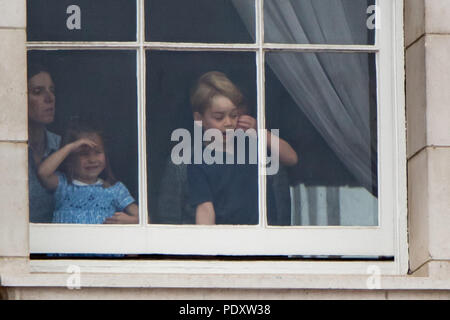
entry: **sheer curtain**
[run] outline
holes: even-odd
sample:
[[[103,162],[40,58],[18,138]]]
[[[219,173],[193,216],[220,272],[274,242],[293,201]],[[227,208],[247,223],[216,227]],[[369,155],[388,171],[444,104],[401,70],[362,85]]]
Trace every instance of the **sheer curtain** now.
[[[277,53],[266,54],[266,61],[298,106],[322,136],[330,147],[363,187],[376,194],[377,181],[376,174],[376,146],[371,140],[369,55],[354,53],[349,54],[335,53],[299,53],[289,52]],[[365,12],[369,1],[341,0],[265,0],[264,5],[265,43],[336,44],[368,44]],[[232,0],[235,7],[249,30],[254,30],[252,15],[253,4],[248,1]]]

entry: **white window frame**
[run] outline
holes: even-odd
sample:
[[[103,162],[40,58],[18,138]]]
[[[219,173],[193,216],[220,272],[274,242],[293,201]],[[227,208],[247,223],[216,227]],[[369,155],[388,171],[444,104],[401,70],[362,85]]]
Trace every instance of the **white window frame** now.
[[[216,264],[219,270],[251,269],[265,271],[271,270],[313,273],[339,269],[344,273],[365,273],[368,265],[379,265],[384,274],[405,274],[408,266],[407,250],[406,195],[406,146],[404,91],[403,0],[378,0],[378,17],[381,28],[377,30],[375,45],[327,45],[263,43],[263,0],[256,0],[256,42],[251,44],[213,44],[145,42],[144,0],[137,0],[137,42],[27,42],[28,50],[95,50],[134,49],[137,53],[138,94],[139,178],[139,192],[140,224],[127,226],[109,225],[30,224],[30,253],[56,252],[61,253],[98,253],[155,254],[256,256],[263,255],[291,256],[295,255],[372,256],[393,256],[395,260],[386,262],[315,262],[311,265],[302,261],[270,262],[224,262]],[[264,53],[268,51],[324,52],[343,52],[376,53],[378,93],[378,131],[379,227],[299,226],[284,227],[268,226],[265,217],[265,176],[260,174],[259,183],[260,224],[256,226],[240,226],[148,225],[147,211],[146,124],[145,118],[146,92],[146,53],[148,49],[159,50],[225,51],[256,52],[257,75],[258,127],[264,128]],[[259,139],[258,149],[260,154],[265,154],[265,136]],[[201,266],[202,262],[191,262],[194,266]],[[264,172],[264,167],[260,164],[260,170]],[[175,266],[181,262],[173,260]]]

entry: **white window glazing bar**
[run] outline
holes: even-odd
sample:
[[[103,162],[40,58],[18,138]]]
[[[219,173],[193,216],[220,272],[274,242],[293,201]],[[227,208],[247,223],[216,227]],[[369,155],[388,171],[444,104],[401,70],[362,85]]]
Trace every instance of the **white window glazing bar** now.
[[[186,43],[182,42],[178,43],[170,42],[147,42],[138,40],[137,42],[48,42],[28,42],[26,46],[30,49],[97,49],[116,49],[120,48],[127,49],[136,49],[142,46],[147,49],[160,50],[164,50],[187,51],[192,50],[199,51],[203,50],[214,51],[256,51],[260,49],[260,43],[252,44],[228,43]],[[266,51],[288,51],[311,52],[330,52],[355,53],[360,52],[365,53],[378,52],[380,47],[372,45],[350,45],[328,44],[289,44],[263,43],[262,48]]]
[[[143,44],[147,49],[160,50],[191,51],[189,50],[201,51],[199,50],[218,51],[255,51],[259,49],[259,45],[255,44],[226,43],[188,43],[182,42],[178,43],[168,42],[147,42]]]
[[[137,39],[139,46],[137,53],[137,69],[138,119],[138,133],[139,163],[139,175],[138,179],[139,183],[139,221],[140,225],[145,227],[148,223],[148,202],[147,197],[148,193],[147,172],[147,163],[146,118],[146,52],[143,44],[145,41],[145,19],[144,0],[137,0]]]
[[[77,49],[81,49],[85,50],[94,49],[98,50],[99,49],[135,49],[139,48],[139,42],[27,42],[27,49],[45,49],[62,50],[66,49],[68,50]]]
[[[356,53],[360,52],[365,53],[378,52],[380,47],[372,45],[350,45],[328,44],[285,44],[269,43],[265,43],[263,47],[266,51],[289,51],[312,52],[331,52],[352,53]]]
[[[263,45],[264,41],[264,23],[263,0],[256,0],[256,35],[258,50],[256,53],[257,75],[257,126],[258,130],[265,129],[265,86],[264,53]],[[266,174],[265,161],[261,161],[267,153],[267,147],[266,134],[261,134],[261,130],[258,134],[258,185],[259,217],[259,226],[262,228],[266,228],[267,224],[266,185]]]

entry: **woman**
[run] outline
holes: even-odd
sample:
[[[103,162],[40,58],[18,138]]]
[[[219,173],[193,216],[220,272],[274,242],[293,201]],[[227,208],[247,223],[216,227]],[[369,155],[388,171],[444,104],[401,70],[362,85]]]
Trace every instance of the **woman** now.
[[[59,149],[61,137],[47,130],[46,126],[50,124],[54,121],[55,109],[55,87],[51,76],[49,72],[44,66],[36,65],[30,65],[28,68],[28,126],[29,148],[29,202],[30,222],[39,223],[51,223],[54,205],[53,202],[53,195],[42,186],[37,176],[37,169],[42,161],[52,153]]]

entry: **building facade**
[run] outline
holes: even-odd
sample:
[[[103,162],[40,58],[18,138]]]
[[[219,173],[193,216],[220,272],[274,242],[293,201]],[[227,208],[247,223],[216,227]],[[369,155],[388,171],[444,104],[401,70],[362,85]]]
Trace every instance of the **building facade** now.
[[[82,299],[301,299],[393,299],[423,298],[450,299],[450,108],[447,103],[450,99],[450,2],[443,0],[413,0],[397,1],[402,20],[404,45],[401,56],[404,60],[404,99],[406,126],[402,133],[407,137],[404,157],[398,162],[406,164],[398,169],[405,172],[406,216],[398,215],[406,222],[397,224],[396,236],[405,238],[405,243],[398,251],[402,263],[393,274],[386,274],[378,268],[372,269],[370,263],[354,261],[336,262],[310,261],[303,263],[301,271],[296,271],[285,264],[260,264],[255,261],[245,261],[236,267],[237,262],[201,261],[188,262],[159,260],[153,261],[76,261],[80,269],[68,270],[73,263],[66,264],[63,260],[30,260],[28,196],[27,74],[26,0],[0,0],[0,175],[2,179],[0,186],[0,297],[7,299],[51,299],[55,298]]]

